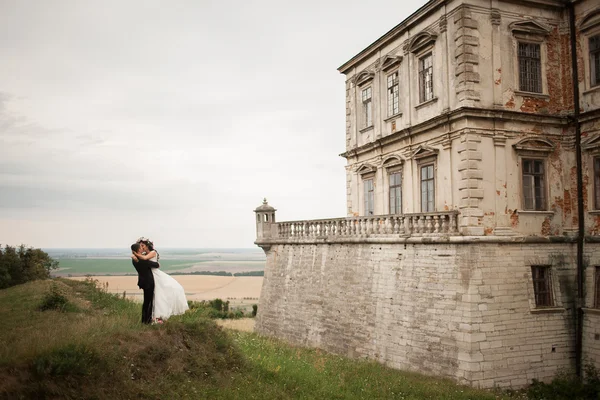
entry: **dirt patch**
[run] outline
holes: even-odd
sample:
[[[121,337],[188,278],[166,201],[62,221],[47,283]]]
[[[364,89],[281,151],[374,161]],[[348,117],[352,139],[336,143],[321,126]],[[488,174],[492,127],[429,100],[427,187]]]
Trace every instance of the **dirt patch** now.
[[[223,328],[241,331],[250,332],[254,332],[255,322],[255,318],[243,318],[241,319],[236,319],[216,320],[217,324]]]

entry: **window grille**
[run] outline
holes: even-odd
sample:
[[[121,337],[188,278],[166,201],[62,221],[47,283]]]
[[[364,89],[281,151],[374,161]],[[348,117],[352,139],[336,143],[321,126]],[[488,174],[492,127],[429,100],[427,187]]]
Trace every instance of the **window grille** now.
[[[421,212],[431,212],[435,211],[434,202],[435,193],[434,184],[434,165],[432,164],[422,166],[420,170],[421,172]]]
[[[554,305],[553,301],[551,279],[551,270],[550,266],[531,266],[534,290],[536,307],[550,307]]]
[[[600,266],[596,266],[595,269],[595,284],[594,288],[595,300],[594,302],[595,308],[600,308]]]
[[[372,126],[372,88],[370,87],[362,91],[363,115],[363,126],[364,128]]]
[[[595,157],[594,160],[594,191],[595,205],[595,209],[598,210],[600,209],[600,157]]]
[[[541,57],[540,44],[530,43],[518,43],[519,76],[520,90],[535,93],[542,93],[541,64]]]
[[[419,83],[420,103],[433,99],[433,67],[432,63],[433,59],[431,53],[419,59]]]
[[[523,208],[525,210],[532,210],[541,211],[546,209],[545,188],[545,181],[544,164],[543,160],[527,159],[523,159],[522,162],[522,178],[524,203]]]
[[[399,113],[399,91],[398,72],[395,72],[387,77],[388,102],[388,116],[392,116]]]
[[[389,175],[389,200],[390,214],[401,214],[402,206],[402,188],[401,190],[402,183],[401,172],[394,172]]]
[[[600,85],[600,35],[596,35],[589,39],[590,64],[591,82],[591,86],[595,86]]]
[[[366,179],[363,181],[364,187],[364,193],[365,215],[374,215],[374,188],[373,179]]]

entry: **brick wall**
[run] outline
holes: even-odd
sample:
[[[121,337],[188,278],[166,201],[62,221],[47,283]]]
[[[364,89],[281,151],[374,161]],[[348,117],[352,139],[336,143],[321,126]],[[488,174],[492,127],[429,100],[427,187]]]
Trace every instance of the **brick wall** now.
[[[574,364],[573,301],[575,284],[575,245],[567,243],[524,243],[509,242],[481,244],[415,243],[373,244],[365,243],[343,244],[299,244],[273,245],[267,252],[267,262],[257,321],[257,332],[278,337],[297,344],[317,347],[342,355],[375,359],[392,367],[448,377],[478,387],[521,387],[533,379],[550,380],[560,368],[571,368]],[[551,264],[556,307],[546,312],[536,310],[530,269],[531,264]],[[597,352],[600,347],[588,344],[587,348]],[[588,319],[585,326],[590,327],[593,323]],[[589,251],[588,257],[597,255]]]

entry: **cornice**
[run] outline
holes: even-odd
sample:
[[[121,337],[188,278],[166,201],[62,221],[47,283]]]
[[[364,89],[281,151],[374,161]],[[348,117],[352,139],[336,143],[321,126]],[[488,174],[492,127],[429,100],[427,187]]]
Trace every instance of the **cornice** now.
[[[568,126],[573,119],[566,116],[558,116],[527,114],[515,111],[483,109],[479,108],[462,107],[460,108],[437,116],[414,126],[403,129],[394,133],[345,152],[340,154],[341,157],[348,158],[360,155],[375,149],[398,141],[409,136],[412,136],[435,128],[443,124],[447,124],[463,118],[471,118],[494,119],[502,121],[523,122],[559,126]]]

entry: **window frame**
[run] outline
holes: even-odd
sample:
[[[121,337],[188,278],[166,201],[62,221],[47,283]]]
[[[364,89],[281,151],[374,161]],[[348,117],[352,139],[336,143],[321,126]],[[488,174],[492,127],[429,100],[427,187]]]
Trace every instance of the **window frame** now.
[[[403,214],[403,183],[404,185],[403,168],[399,167],[388,169],[387,173],[388,181],[388,213],[391,215],[399,215]],[[394,203],[394,207],[397,208],[396,212],[392,212],[392,189],[399,189],[399,204]],[[391,179],[392,175],[397,175],[401,178],[399,184],[392,186]]]
[[[519,91],[528,93],[539,94],[545,94],[543,75],[544,77],[542,50],[542,46],[543,42],[533,41],[529,40],[517,39],[517,71]],[[537,73],[539,74],[536,85],[538,90],[533,90],[533,87],[524,87],[526,83],[522,81],[522,66],[524,60],[537,60]],[[521,56],[521,45],[526,46],[537,46],[539,55],[537,59],[530,56]]]
[[[522,156],[520,159],[521,195],[521,210],[526,211],[548,211],[548,176],[546,159],[541,157],[529,156]],[[529,161],[533,162],[534,171],[529,174],[529,175],[533,176],[532,194],[533,208],[527,208],[525,184],[525,163]],[[540,162],[543,168],[542,177],[543,177],[542,181],[543,187],[541,191],[543,198],[542,208],[538,208],[536,202],[535,174],[535,162]]]
[[[426,103],[435,99],[434,76],[433,72],[434,64],[434,53],[432,49],[430,49],[417,56],[417,70],[418,82],[419,104]],[[430,67],[427,67],[431,81],[430,89],[430,93],[427,92],[426,82],[424,80],[425,72],[426,68],[422,68],[425,66],[424,60],[427,58],[431,59]]]
[[[419,186],[418,193],[419,191],[419,195],[420,213],[426,213],[435,212],[437,208],[436,204],[437,164],[437,157],[427,157],[417,161],[418,174],[419,178],[418,182]],[[431,210],[427,207],[426,211],[423,208],[423,168],[427,167],[432,166],[432,178],[430,179],[433,183],[433,189],[431,202],[433,210]],[[429,200],[429,192],[428,196],[427,200]],[[426,203],[429,204],[429,201]]]
[[[374,86],[370,85],[361,89],[361,107],[362,129],[366,129],[373,126],[373,87]],[[368,90],[368,98],[365,97],[365,94]]]
[[[593,170],[594,188],[593,194],[594,198],[594,210],[600,210],[600,154],[596,154],[591,157],[593,165],[592,172]]]
[[[374,215],[375,209],[375,175],[374,173],[362,176],[363,198],[363,216],[370,216]],[[371,186],[370,190],[367,190],[367,182],[371,182],[370,186]],[[371,210],[368,206],[369,204],[369,200],[371,200]],[[368,212],[371,211],[371,213]]]
[[[547,264],[539,264],[531,265],[531,276],[533,287],[533,291],[534,303],[536,308],[552,308],[556,307],[556,302],[553,285],[552,272],[552,266]],[[536,278],[536,271],[547,271],[546,275],[542,278]],[[541,282],[545,290],[540,293],[538,289],[537,283],[539,283]],[[542,299],[549,304],[540,304],[542,301],[537,300]]]
[[[400,114],[400,110],[399,79],[399,70],[396,70],[386,75],[386,82],[387,104],[387,117],[389,118]],[[392,77],[395,76],[395,84],[392,80],[392,84],[390,87],[390,77]],[[395,92],[390,90],[390,89],[396,88]],[[394,101],[396,106],[394,109]]]
[[[600,32],[595,32],[595,33],[587,37],[587,41],[589,61],[589,82],[590,88],[595,88],[600,86]],[[591,43],[592,39],[598,40],[597,41],[598,48],[591,50]],[[594,56],[595,56],[597,64],[593,64]],[[595,66],[599,67],[596,70]]]
[[[594,308],[600,309],[600,266],[596,264],[594,274]]]

